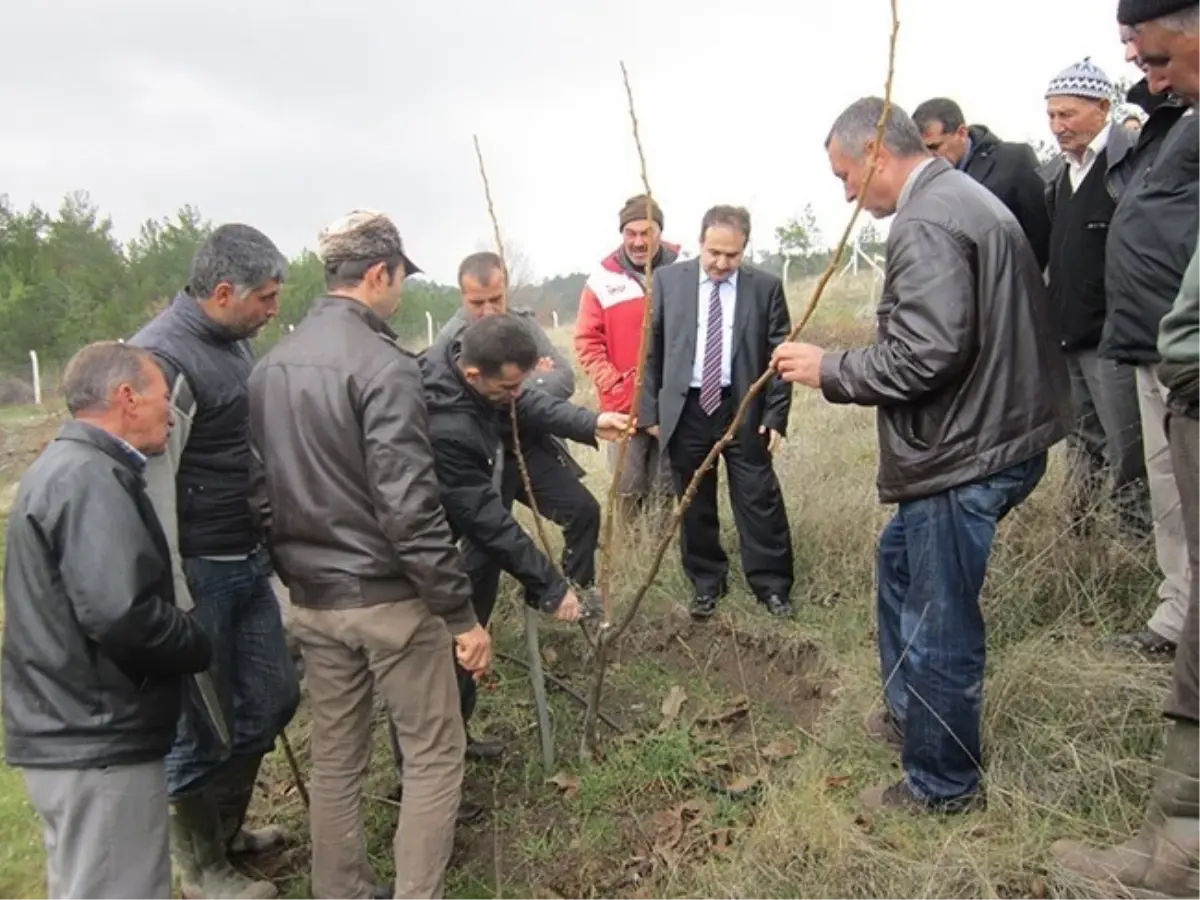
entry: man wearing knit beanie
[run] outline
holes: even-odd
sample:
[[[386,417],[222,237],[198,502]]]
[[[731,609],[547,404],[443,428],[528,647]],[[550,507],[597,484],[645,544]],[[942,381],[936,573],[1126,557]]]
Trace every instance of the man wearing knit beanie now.
[[[1116,210],[1111,174],[1131,155],[1136,138],[1109,122],[1113,84],[1103,71],[1086,58],[1063,70],[1051,80],[1045,95],[1050,127],[1064,153],[1043,168],[1051,230],[1048,281],[1060,343],[1071,377],[1071,395],[1076,425],[1067,442],[1071,465],[1068,484],[1073,527],[1085,532],[1093,521],[1093,510],[1110,498],[1120,530],[1136,540],[1144,539],[1152,529],[1134,369],[1104,360],[1098,353],[1106,316],[1106,249],[1104,229]],[[1110,482],[1111,492],[1101,493]]]
[[[1063,867],[1112,894],[1117,886],[1135,896],[1191,897],[1200,895],[1198,807],[1200,780],[1200,642],[1197,613],[1200,512],[1197,508],[1197,471],[1200,466],[1200,388],[1198,334],[1200,330],[1200,292],[1196,216],[1196,116],[1188,110],[1173,126],[1154,162],[1156,194],[1177,196],[1174,210],[1163,208],[1131,187],[1122,196],[1109,242],[1125,238],[1131,263],[1140,248],[1153,248],[1153,261],[1165,285],[1174,280],[1178,288],[1168,312],[1161,313],[1161,291],[1139,270],[1142,333],[1150,323],[1157,329],[1153,352],[1163,363],[1138,365],[1139,384],[1145,384],[1143,422],[1149,451],[1152,426],[1162,432],[1165,418],[1170,437],[1161,436],[1176,483],[1176,505],[1187,545],[1189,594],[1186,617],[1179,629],[1173,683],[1164,711],[1170,720],[1166,750],[1139,833],[1122,844],[1096,850],[1069,839],[1056,842],[1050,851]],[[1174,92],[1194,106],[1198,99],[1197,4],[1174,0],[1121,0],[1118,9],[1119,24],[1133,31],[1131,40],[1152,84]],[[1180,256],[1191,254],[1181,282],[1177,277]],[[1127,209],[1141,215],[1119,216]]]
[[[649,261],[655,270],[676,261],[680,247],[661,241],[664,219],[662,208],[654,199],[640,193],[627,199],[618,212],[618,225],[623,244],[607,256],[589,278],[581,294],[574,339],[577,358],[595,386],[602,410],[630,412],[646,305],[644,274]],[[618,488],[622,517],[629,517],[649,499],[656,497],[666,503],[672,490],[668,460],[659,451],[658,442],[640,429],[629,442]],[[618,450],[615,444],[609,448],[609,465],[614,466]]]

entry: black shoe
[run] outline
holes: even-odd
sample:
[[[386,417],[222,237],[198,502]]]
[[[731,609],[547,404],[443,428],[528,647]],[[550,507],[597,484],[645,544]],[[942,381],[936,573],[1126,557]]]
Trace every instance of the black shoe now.
[[[762,602],[769,614],[775,617],[785,618],[789,618],[794,615],[794,611],[789,601],[781,595],[777,594],[769,594]]]
[[[394,882],[388,882],[386,883],[375,884],[373,895],[374,900],[391,900],[394,896]]]
[[[1176,643],[1148,628],[1132,633],[1115,635],[1102,641],[1103,645],[1111,648],[1129,650],[1153,657],[1173,656],[1177,648]]]
[[[717,596],[710,594],[697,594],[693,601],[690,610],[690,614],[693,619],[698,621],[710,619],[715,613],[718,599]]]
[[[456,813],[456,822],[459,824],[466,824],[474,821],[480,817],[483,813],[484,809],[482,805],[474,802],[464,800],[461,801]]]
[[[480,741],[468,737],[465,754],[466,759],[480,761],[492,761],[500,759],[505,754],[505,746],[497,741]]]

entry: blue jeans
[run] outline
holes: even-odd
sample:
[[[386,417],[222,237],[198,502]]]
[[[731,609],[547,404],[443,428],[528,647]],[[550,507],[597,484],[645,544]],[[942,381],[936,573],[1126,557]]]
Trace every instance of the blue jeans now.
[[[1048,455],[1044,452],[984,479],[922,499],[901,503],[894,517],[881,534],[878,551],[878,630],[882,672],[888,709],[905,736],[902,759],[908,788],[920,799],[933,806],[952,807],[978,792],[980,773],[980,715],[986,651],[984,620],[978,603],[998,522],[1028,497],[1045,473]]]
[[[280,609],[269,579],[269,561],[261,550],[246,560],[230,561],[184,558],[183,567],[195,605],[193,614],[212,640],[214,651],[210,671],[231,737],[232,749],[225,749],[210,726],[197,692],[189,688],[177,729],[175,742],[166,759],[168,794],[173,798],[206,782],[230,756],[261,755],[271,750],[278,735],[292,718],[300,699],[298,672],[285,643]]]

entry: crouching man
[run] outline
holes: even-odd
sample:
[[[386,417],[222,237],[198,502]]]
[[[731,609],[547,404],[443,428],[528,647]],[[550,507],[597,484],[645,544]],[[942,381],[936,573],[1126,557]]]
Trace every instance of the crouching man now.
[[[47,856],[48,898],[167,898],[172,895],[165,758],[173,743],[186,675],[203,671],[210,664],[211,644],[199,624],[176,607],[169,549],[141,477],[147,456],[164,451],[172,421],[165,378],[149,353],[112,341],[83,347],[68,364],[62,385],[71,417],[22,478],[8,521],[4,573],[3,667],[0,674],[7,763],[24,770],[30,796],[41,817]]]
[[[872,181],[866,188],[862,207],[878,218],[895,214],[888,236],[886,269],[874,345],[831,353],[809,344],[783,343],[774,353],[774,364],[784,380],[820,389],[829,402],[877,407],[880,444],[878,488],[881,501],[899,506],[878,541],[878,635],[886,708],[872,720],[872,734],[902,747],[903,780],[865,793],[864,805],[915,811],[958,811],[972,805],[980,788],[980,726],[986,647],[980,600],[998,522],[1025,501],[1045,473],[1048,448],[1066,435],[1070,417],[1065,364],[1050,332],[1045,288],[1035,254],[1016,218],[987,188],[928,153],[913,119],[894,105],[889,109]],[[884,101],[866,97],[849,106],[835,122],[826,142],[829,160],[851,203],[862,194]]]
[[[463,669],[480,676],[490,665],[490,638],[472,613],[470,588],[440,502],[417,361],[400,347],[387,321],[398,309],[405,277],[418,271],[406,255],[396,225],[383,214],[357,210],[330,225],[317,238],[328,287],[299,326],[260,361],[250,379],[251,446],[254,469],[251,494],[279,574],[290,591],[292,631],[302,650],[311,719],[311,814],[313,896],[332,898],[387,896],[376,883],[366,854],[361,806],[376,688],[388,707],[404,760],[404,796],[394,840],[396,897],[442,897],[461,791],[465,746],[452,646]]]
[[[598,414],[539,391],[522,389],[540,356],[537,344],[525,325],[510,313],[478,318],[444,345],[434,347],[421,358],[425,397],[443,506],[455,537],[465,538],[475,616],[486,626],[496,601],[500,571],[507,571],[524,586],[526,602],[561,621],[576,621],[583,609],[573,588],[513,516],[501,492],[510,401],[515,399],[521,432],[566,438],[595,447],[597,439],[620,439],[629,420],[625,414],[610,412]],[[465,670],[458,674],[464,722],[469,722],[475,703],[475,682]]]

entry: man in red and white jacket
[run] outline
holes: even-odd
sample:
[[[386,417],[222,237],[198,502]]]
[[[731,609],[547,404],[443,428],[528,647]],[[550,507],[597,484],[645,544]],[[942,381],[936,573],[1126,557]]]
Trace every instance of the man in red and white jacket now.
[[[677,261],[680,246],[662,241],[663,212],[656,202],[650,199],[648,219],[646,195],[638,195],[628,199],[618,215],[623,244],[604,259],[589,278],[581,294],[574,341],[578,361],[595,386],[602,411],[630,413],[644,318],[646,313],[645,266],[650,258],[655,269]],[[665,498],[672,495],[672,477],[668,459],[660,451],[658,440],[640,428],[631,439],[617,492],[627,513],[640,506],[649,498]],[[608,446],[609,469],[615,468],[618,446],[615,442]]]

